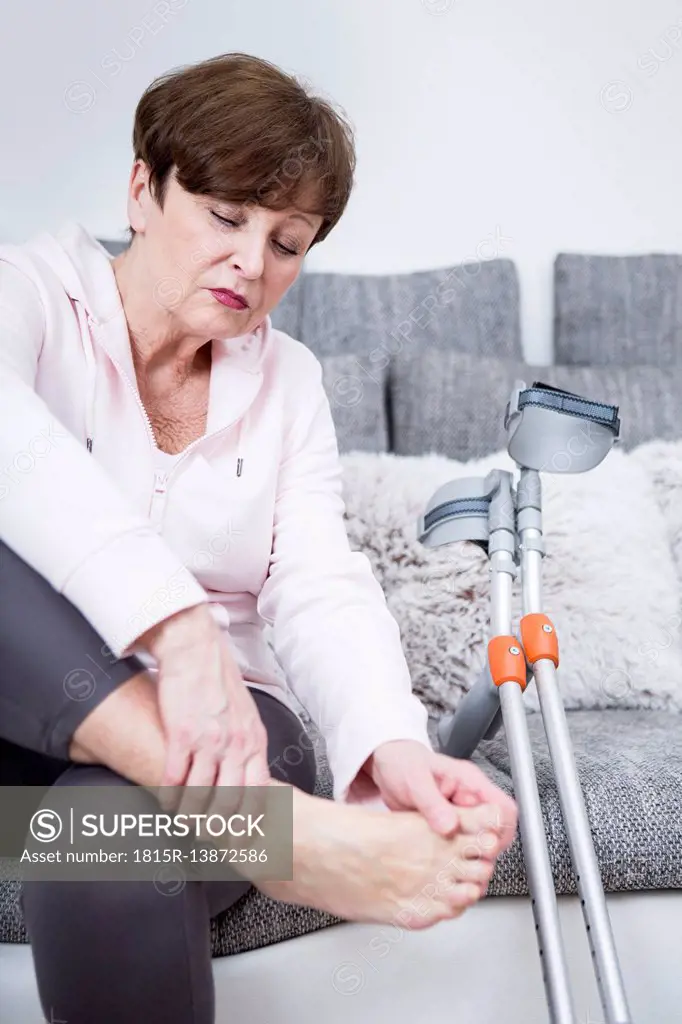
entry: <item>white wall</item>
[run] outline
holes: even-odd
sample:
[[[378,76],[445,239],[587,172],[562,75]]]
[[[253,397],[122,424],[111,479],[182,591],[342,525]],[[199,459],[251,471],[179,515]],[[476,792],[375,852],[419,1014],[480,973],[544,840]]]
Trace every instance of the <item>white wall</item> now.
[[[0,54],[0,238],[14,242],[73,217],[99,235],[119,236],[125,226],[125,194],[131,158],[130,136],[134,107],[144,87],[162,71],[232,49],[259,54],[302,76],[345,109],[356,127],[359,159],[357,188],[342,223],[308,260],[308,269],[377,272],[441,267],[492,249],[481,242],[501,233],[500,253],[516,259],[521,279],[526,356],[541,363],[551,360],[551,265],[557,250],[611,253],[682,251],[681,185],[682,3],[669,0],[577,0],[560,4],[537,0],[207,0],[120,0],[108,5],[72,0],[63,4],[9,5],[4,12]]]

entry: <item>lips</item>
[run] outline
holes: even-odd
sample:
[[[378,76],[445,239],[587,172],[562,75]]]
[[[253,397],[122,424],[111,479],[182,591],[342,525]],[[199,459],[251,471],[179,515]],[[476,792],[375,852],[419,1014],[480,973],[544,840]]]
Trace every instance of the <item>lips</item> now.
[[[241,296],[237,293],[230,290],[222,289],[210,289],[212,295],[222,304],[230,308],[243,310],[249,308],[248,302]]]

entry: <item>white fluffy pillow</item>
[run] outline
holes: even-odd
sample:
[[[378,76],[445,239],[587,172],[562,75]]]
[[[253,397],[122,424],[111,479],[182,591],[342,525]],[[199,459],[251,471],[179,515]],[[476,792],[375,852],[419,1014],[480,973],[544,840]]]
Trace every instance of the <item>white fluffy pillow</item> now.
[[[574,475],[541,474],[546,555],[543,561],[543,608],[557,627],[560,656],[558,679],[565,706],[570,710],[611,707],[682,709],[682,650],[679,640],[680,588],[672,558],[665,518],[651,477],[642,459],[615,449],[593,471]],[[439,455],[407,456],[354,452],[343,456],[346,523],[351,546],[368,554],[399,628],[415,691],[434,714],[454,708],[484,666],[489,635],[489,561],[480,547],[465,541],[429,550],[416,540],[416,522],[436,488],[455,477],[484,476],[493,468],[513,470],[513,460],[504,452],[463,464]],[[520,584],[515,583],[513,631],[519,633]],[[538,709],[536,689],[531,685],[524,696],[528,708]],[[680,517],[680,549],[682,553],[682,513]],[[678,493],[682,497],[682,468]]]
[[[655,494],[667,525],[668,537],[679,580],[682,581],[682,441],[662,441],[656,440],[641,445],[631,451],[631,458],[641,466],[653,484]]]

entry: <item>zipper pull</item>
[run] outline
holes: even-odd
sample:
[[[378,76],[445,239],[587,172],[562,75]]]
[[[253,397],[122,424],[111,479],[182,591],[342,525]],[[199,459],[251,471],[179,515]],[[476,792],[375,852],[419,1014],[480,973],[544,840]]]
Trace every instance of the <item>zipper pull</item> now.
[[[237,461],[237,467],[236,476],[239,477],[241,476],[243,462],[243,458],[238,458]]]
[[[167,490],[167,473],[156,469],[154,486],[149,514],[149,518],[154,526],[157,526],[161,521],[165,504],[165,497]]]

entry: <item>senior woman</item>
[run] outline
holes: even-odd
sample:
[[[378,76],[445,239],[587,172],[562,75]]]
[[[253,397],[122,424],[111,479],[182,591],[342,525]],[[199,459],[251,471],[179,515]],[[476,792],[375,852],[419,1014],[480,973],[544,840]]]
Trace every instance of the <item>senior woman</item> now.
[[[131,244],[115,259],[78,223],[0,249],[0,519],[3,613],[0,625],[2,781],[6,784],[145,786],[163,798],[174,787],[176,812],[206,810],[197,797],[214,786],[291,786],[295,867],[292,880],[253,882],[273,898],[322,908],[350,920],[401,923],[419,929],[458,915],[484,893],[496,858],[511,841],[517,824],[515,804],[472,765],[435,753],[428,739],[425,709],[413,693],[398,631],[366,556],[350,550],[343,520],[341,465],[319,361],[308,348],[271,325],[270,313],[298,277],[305,255],[328,235],[346,208],[356,166],[351,128],[332,107],[268,61],[232,52],[167,74],[151,84],[137,106],[133,135],[134,157],[127,198]],[[21,899],[45,1016],[74,1024],[211,1023],[215,1019],[209,924],[248,890],[250,881],[193,880],[172,900],[145,881],[44,880],[25,880]],[[294,693],[325,734],[334,781],[334,800],[315,797],[315,756],[290,694]],[[262,631],[271,626],[274,657]],[[302,759],[282,756],[293,745]],[[484,835],[474,856],[471,837]]]

